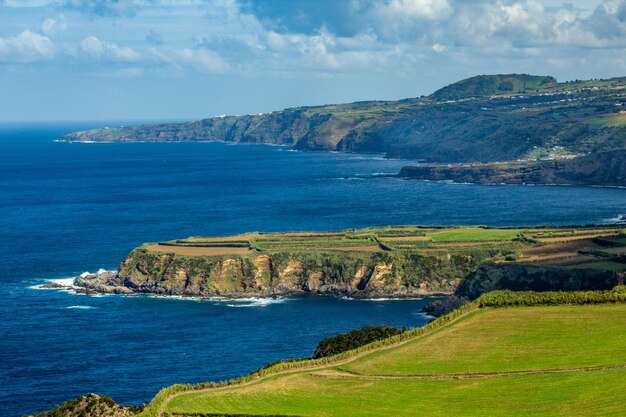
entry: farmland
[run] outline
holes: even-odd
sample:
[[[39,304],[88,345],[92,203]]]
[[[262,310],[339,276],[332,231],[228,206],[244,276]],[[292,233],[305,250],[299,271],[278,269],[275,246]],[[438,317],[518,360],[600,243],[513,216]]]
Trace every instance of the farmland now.
[[[485,292],[498,289],[541,290],[607,289],[624,281],[626,266],[626,249],[623,226],[571,227],[493,228],[481,226],[448,227],[430,226],[392,226],[325,232],[295,232],[277,233],[255,232],[232,236],[205,237],[201,236],[145,244],[132,251],[121,263],[116,273],[82,277],[74,282],[90,291],[105,293],[144,293],[204,297],[270,297],[309,294],[323,294],[361,298],[408,297],[453,294],[474,298]]]
[[[350,416],[374,415],[473,416],[617,416],[624,412],[620,394],[626,387],[626,337],[625,304],[601,304],[580,306],[565,305],[504,308],[485,308],[469,312],[450,322],[423,335],[395,344],[356,355],[339,363],[271,375],[237,385],[183,392],[172,396],[163,404],[163,410],[178,416],[206,413],[212,415],[243,414],[247,415]]]

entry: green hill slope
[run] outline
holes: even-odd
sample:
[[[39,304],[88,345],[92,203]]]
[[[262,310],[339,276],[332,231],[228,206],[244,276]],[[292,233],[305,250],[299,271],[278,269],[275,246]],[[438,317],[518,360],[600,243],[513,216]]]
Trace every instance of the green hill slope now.
[[[416,416],[618,416],[623,414],[624,407],[621,396],[626,386],[626,322],[623,318],[626,311],[625,304],[601,304],[603,305],[514,307],[476,310],[421,336],[332,364],[288,372],[251,380],[242,384],[182,393],[169,397],[161,406],[174,416],[205,415],[379,416],[383,415]]]
[[[549,76],[535,76],[523,74],[509,74],[501,75],[481,75],[469,78],[452,84],[434,92],[431,97],[440,100],[455,100],[467,98],[488,96],[502,94],[511,94],[533,92],[544,90],[547,86],[556,85],[556,78]]]

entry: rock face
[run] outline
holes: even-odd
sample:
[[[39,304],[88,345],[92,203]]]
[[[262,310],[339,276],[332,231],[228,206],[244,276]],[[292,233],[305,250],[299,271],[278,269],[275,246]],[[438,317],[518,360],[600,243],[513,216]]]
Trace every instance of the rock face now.
[[[119,417],[131,417],[136,415],[140,410],[136,407],[126,407],[118,405],[115,401],[108,397],[95,394],[90,394],[80,397],[74,400],[68,401],[57,407],[53,410],[31,417]]]
[[[402,168],[399,176],[409,179],[432,180],[449,180],[455,182],[462,182],[484,184],[561,184],[584,185],[626,186],[626,150],[615,150],[617,151],[599,153],[567,160],[544,161],[524,163],[498,164],[480,164],[464,166],[409,166]]]
[[[463,277],[476,268],[480,260],[470,256],[435,257],[399,252],[350,253],[346,252],[338,254],[277,253],[246,256],[204,256],[188,257],[149,251],[142,247],[131,252],[120,265],[117,272],[102,273],[76,278],[75,285],[95,292],[124,294],[141,293],[190,296],[264,297],[307,293],[341,295],[366,298],[387,297],[406,297],[453,293]]]
[[[568,269],[546,266],[514,264],[488,264],[481,266],[467,277],[459,286],[456,291],[456,295],[474,299],[489,291],[506,289],[517,291],[564,291],[587,290],[608,290],[623,282],[623,277],[620,278],[619,274],[611,271],[590,269]]]

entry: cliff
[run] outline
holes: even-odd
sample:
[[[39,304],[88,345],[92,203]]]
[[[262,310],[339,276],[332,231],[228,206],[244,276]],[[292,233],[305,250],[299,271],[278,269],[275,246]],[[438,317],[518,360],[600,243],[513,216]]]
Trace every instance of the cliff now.
[[[622,230],[619,226],[599,228],[567,228],[503,229],[479,227],[432,227],[405,226],[329,232],[254,233],[224,237],[198,237],[144,245],[132,251],[119,266],[117,271],[79,277],[74,282],[85,292],[132,294],[137,293],[208,297],[268,297],[309,293],[339,295],[361,298],[421,296],[452,293],[468,286],[473,281],[492,282],[491,275],[474,275],[481,265],[497,262],[508,265],[527,260],[556,262],[560,258],[576,262],[590,262],[590,255],[600,245],[587,236],[615,245],[612,256],[617,256],[623,244],[617,237]],[[603,263],[596,263],[591,267],[601,270],[609,258],[598,255]],[[621,264],[608,263],[607,268],[619,268]],[[565,276],[578,274],[561,268]],[[516,282],[518,274],[511,273],[509,278]],[[468,289],[463,295],[474,295]]]
[[[626,101],[626,78],[557,84],[551,76],[505,75],[472,77],[439,90],[430,96],[393,101],[374,101],[296,108],[255,115],[215,117],[192,122],[123,127],[114,127],[71,133],[61,138],[68,141],[111,142],[144,141],[217,141],[235,143],[260,143],[285,145],[302,150],[327,150],[347,152],[381,152],[390,157],[420,159],[433,162],[488,162],[560,155],[584,154],[624,148],[626,141],[626,119],[622,111],[622,103]]]
[[[624,273],[618,273],[614,271],[593,269],[569,269],[543,265],[507,264],[509,265],[488,264],[480,267],[463,281],[456,290],[456,295],[475,299],[485,293],[496,290],[531,291],[566,291],[589,290],[608,290],[624,282]]]
[[[446,166],[420,165],[403,167],[398,176],[409,179],[430,180],[438,181],[445,180],[456,182],[487,184],[560,184],[583,185],[626,186],[626,150],[617,150],[612,152],[597,153],[571,159],[546,161],[522,162],[499,164],[481,164]]]
[[[140,248],[131,252],[120,266],[117,273],[107,273],[77,278],[76,285],[98,292],[127,294],[134,293],[150,293],[163,295],[244,297],[264,297],[293,295],[305,293],[339,295],[362,298],[419,296],[452,293],[462,278],[477,266],[477,261],[474,257],[458,256],[444,259],[408,253],[372,253],[358,252],[309,254],[305,253],[278,253],[247,256],[181,256],[170,253],[156,253]]]

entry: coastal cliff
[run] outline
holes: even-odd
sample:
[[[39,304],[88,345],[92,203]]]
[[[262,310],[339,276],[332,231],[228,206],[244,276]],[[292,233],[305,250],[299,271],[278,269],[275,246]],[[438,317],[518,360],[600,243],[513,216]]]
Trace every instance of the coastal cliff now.
[[[445,165],[428,165],[403,167],[399,173],[399,177],[410,179],[439,181],[443,180],[466,183],[489,184],[558,184],[581,185],[626,186],[626,150],[618,150],[610,152],[599,153],[570,159],[546,161],[520,162],[497,164]]]
[[[268,297],[304,294],[326,294],[358,298],[413,297],[456,293],[468,297],[494,289],[519,289],[526,285],[533,290],[550,289],[586,289],[606,282],[606,289],[615,285],[616,271],[626,271],[623,226],[580,228],[523,228],[503,229],[480,227],[435,227],[400,226],[331,232],[254,233],[223,237],[197,237],[144,245],[131,251],[115,272],[106,272],[78,277],[74,283],[83,292],[130,294],[141,293],[203,297]],[[520,264],[529,262],[535,264],[528,267]],[[564,281],[564,277],[570,277],[571,284]]]
[[[511,74],[478,76],[449,85],[426,97],[389,101],[370,101],[342,104],[293,108],[261,114],[237,116],[219,116],[192,122],[120,127],[110,127],[67,134],[60,140],[72,142],[183,142],[206,141],[284,145],[300,150],[383,153],[390,157],[449,163],[468,162],[484,162],[578,155],[624,149],[626,142],[626,117],[623,105],[626,101],[626,78],[558,83],[552,77]]]
[[[136,293],[150,293],[164,295],[199,296],[203,297],[220,296],[236,298],[283,296],[309,293],[316,294],[343,295],[358,298],[397,297],[410,297],[453,293],[462,278],[477,266],[477,259],[471,256],[454,256],[449,259],[406,253],[323,253],[312,255],[304,253],[278,253],[247,256],[182,256],[171,253],[155,253],[139,247],[131,252],[121,264],[117,272],[97,274],[76,278],[75,285],[98,292],[127,294]]]

